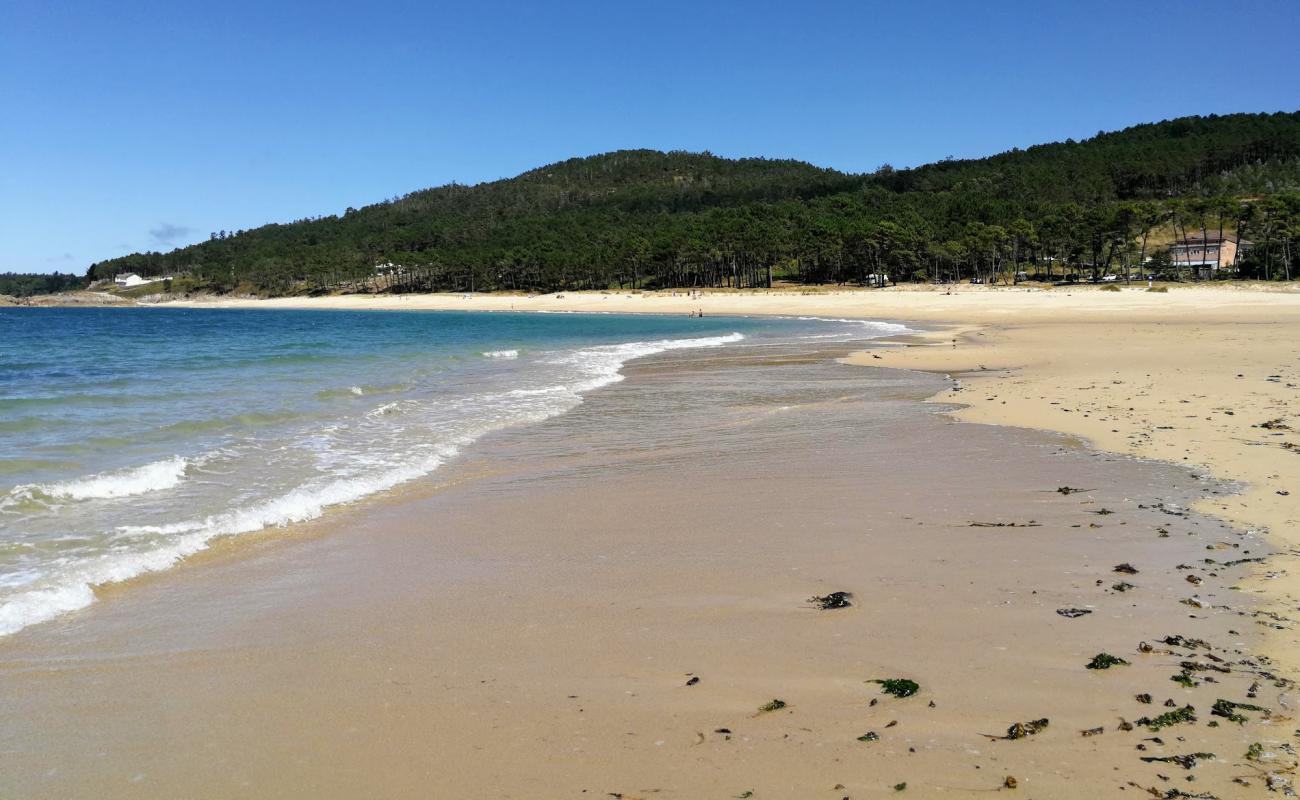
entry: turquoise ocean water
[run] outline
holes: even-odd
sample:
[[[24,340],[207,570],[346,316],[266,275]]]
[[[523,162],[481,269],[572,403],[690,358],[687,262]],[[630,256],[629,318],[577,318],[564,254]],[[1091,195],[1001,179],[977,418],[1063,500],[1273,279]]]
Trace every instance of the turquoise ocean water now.
[[[333,505],[352,503],[432,473],[488,432],[510,428],[525,436],[529,425],[573,408],[584,394],[621,379],[620,369],[628,360],[677,349],[741,347],[808,338],[850,341],[898,333],[903,326],[862,321],[594,314],[133,309],[0,308],[0,636],[93,603],[95,587],[169,567],[215,539],[316,518]]]

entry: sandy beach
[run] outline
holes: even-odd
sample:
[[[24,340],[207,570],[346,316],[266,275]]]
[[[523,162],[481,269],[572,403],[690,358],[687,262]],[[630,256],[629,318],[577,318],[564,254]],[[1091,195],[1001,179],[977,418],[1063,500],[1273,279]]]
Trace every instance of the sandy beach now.
[[[959,377],[962,384],[933,398],[963,406],[955,415],[968,421],[1055,431],[1078,437],[1102,450],[1200,467],[1218,479],[1243,484],[1240,494],[1201,502],[1198,508],[1244,529],[1269,533],[1281,552],[1241,588],[1265,596],[1267,605],[1289,621],[1269,638],[1265,649],[1293,675],[1300,675],[1300,649],[1289,620],[1300,603],[1300,570],[1291,551],[1300,551],[1300,416],[1300,291],[1269,285],[1176,286],[1152,293],[1142,284],[1106,292],[1095,286],[1059,287],[907,286],[875,291],[584,293],[532,296],[482,295],[343,296],[307,299],[221,300],[216,305],[239,307],[375,309],[504,310],[863,317],[939,324],[931,334],[900,339],[898,348],[858,354],[849,363],[923,370]]]
[[[771,797],[979,796],[991,791],[1081,799],[1140,787],[1181,788],[1264,791],[1261,774],[1242,754],[1282,735],[1252,710],[1244,724],[1209,725],[1218,697],[1284,711],[1286,698],[1248,654],[1260,639],[1251,607],[1227,589],[1267,549],[1264,541],[1183,509],[1193,497],[1225,489],[1180,467],[1096,455],[1052,434],[957,423],[920,401],[944,386],[935,375],[837,364],[834,351],[765,351],[652,358],[629,367],[629,378],[522,437],[494,436],[434,485],[213,552],[182,567],[117,589],[90,610],[0,641],[0,698],[12,712],[0,741],[7,792],[19,797]],[[1130,724],[1191,707],[1199,720],[1156,730]],[[820,610],[811,597],[851,591],[850,607]],[[1217,753],[1190,771],[1166,760],[1191,753]],[[1197,665],[1185,687],[1169,681],[1181,662]],[[915,681],[895,697],[874,680]],[[1125,661],[1106,670],[1087,667],[1103,653]]]
[[[1196,507],[1244,529],[1269,532],[1279,550],[1241,589],[1261,593],[1286,622],[1268,638],[1266,649],[1293,673],[1300,669],[1300,647],[1291,622],[1300,599],[1300,567],[1295,561],[1300,521],[1300,439],[1295,432],[1300,415],[1300,296],[1282,295],[1244,299],[1233,291],[1210,292],[1194,307],[1136,302],[1129,308],[1107,314],[1093,307],[1057,317],[1027,314],[1013,322],[984,322],[978,314],[965,317],[977,327],[956,332],[956,341],[934,342],[876,354],[858,354],[852,362],[939,371],[957,378],[960,385],[934,399],[963,404],[956,416],[969,421],[1053,430],[1077,436],[1103,450],[1191,465],[1243,486],[1238,494],[1202,500]],[[1184,299],[1171,291],[1175,303]]]
[[[877,291],[590,293],[533,296],[481,295],[342,296],[307,299],[221,300],[216,305],[233,307],[570,311],[867,317],[940,324],[934,335],[905,338],[900,348],[860,354],[851,363],[925,370],[961,377],[961,388],[943,393],[934,399],[964,406],[956,415],[968,421],[1050,430],[1076,436],[1103,450],[1201,467],[1217,479],[1243,483],[1241,494],[1202,502],[1198,508],[1245,529],[1268,532],[1283,552],[1242,589],[1263,594],[1278,613],[1289,617],[1300,602],[1300,570],[1286,553],[1300,546],[1300,438],[1300,308],[1300,292],[1264,285],[1178,286],[1152,293],[1141,284],[1115,292],[1091,286],[1044,288],[992,287],[901,287]],[[1267,651],[1300,676],[1300,645],[1288,626],[1269,639]]]
[[[436,308],[835,316],[914,321],[929,331],[857,351],[837,345],[665,354],[630,363],[623,381],[520,436],[491,435],[434,480],[297,525],[219,546],[175,569],[105,590],[96,606],[0,640],[0,703],[12,711],[0,734],[0,793],[16,797],[510,797],[719,798],[1009,796],[1064,798],[1206,792],[1217,798],[1268,796],[1292,771],[1290,677],[1300,659],[1292,629],[1294,496],[1300,458],[1293,450],[1300,293],[1188,288],[1161,293],[1042,290],[887,291],[777,295],[333,298],[262,302],[269,307]],[[850,591],[850,607],[822,611],[811,597]],[[883,693],[885,678],[916,681],[912,696]]]

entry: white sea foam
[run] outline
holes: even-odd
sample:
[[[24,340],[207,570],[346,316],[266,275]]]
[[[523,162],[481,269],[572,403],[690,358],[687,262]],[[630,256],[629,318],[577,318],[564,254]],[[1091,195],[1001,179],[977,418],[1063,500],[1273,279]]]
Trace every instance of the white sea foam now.
[[[859,329],[829,334],[816,334],[804,336],[805,339],[823,339],[842,338],[846,339],[879,338],[916,332],[914,330],[902,324],[872,320],[802,316],[796,319],[807,321],[817,321],[841,323],[854,326]]]
[[[515,349],[488,351],[481,354],[486,358],[503,359],[516,359],[519,355],[519,351]]]
[[[372,419],[396,412],[399,407],[399,403],[395,401],[383,404],[367,412],[366,417]]]
[[[316,519],[333,506],[348,504],[430,474],[488,431],[535,422],[563,413],[582,401],[583,394],[623,379],[620,370],[629,360],[671,350],[721,346],[744,338],[739,332],[725,336],[626,343],[555,353],[544,361],[553,371],[555,383],[428,401],[424,408],[438,413],[424,433],[437,435],[436,443],[375,419],[397,409],[397,403],[384,404],[357,418],[352,439],[341,441],[324,464],[331,471],[266,499],[246,501],[240,506],[206,516],[154,524],[119,525],[111,534],[111,548],[93,555],[57,559],[37,578],[9,584],[14,591],[0,599],[0,636],[93,604],[94,588],[169,568],[181,560],[207,548],[213,539]],[[189,462],[177,457],[134,468],[41,487],[28,486],[49,497],[76,500],[133,496],[173,488],[182,481]],[[312,451],[341,432],[336,425],[315,432]],[[418,419],[420,406],[413,401],[402,401],[402,412]]]
[[[572,388],[579,393],[588,392],[622,380],[621,367],[629,360],[678,349],[714,347],[743,340],[744,336],[737,332],[722,336],[648,342],[635,342],[624,344],[595,347],[577,351],[554,359],[552,363],[565,363],[579,366],[588,377],[579,382]]]
[[[4,499],[9,504],[34,499],[48,499],[66,501],[79,501],[127,497],[170,489],[180,484],[190,463],[184,458],[176,456],[137,467],[96,474],[68,481],[38,484],[26,484],[14,487]]]
[[[61,614],[83,608],[94,602],[93,588],[87,583],[67,583],[49,588],[24,592],[8,597],[0,609],[0,635],[8,635],[30,625],[49,620]]]
[[[312,520],[322,515],[328,507],[351,502],[392,488],[433,471],[457,452],[456,446],[443,446],[418,461],[372,475],[326,481],[316,485],[306,485],[261,503],[200,519],[162,525],[120,526],[116,531],[118,539],[144,538],[155,540],[155,547],[141,552],[121,552],[67,566],[50,585],[8,596],[0,606],[0,635],[7,635],[23,628],[87,606],[94,602],[93,587],[127,580],[148,573],[167,569],[186,557],[205,549],[214,538],[245,533]]]

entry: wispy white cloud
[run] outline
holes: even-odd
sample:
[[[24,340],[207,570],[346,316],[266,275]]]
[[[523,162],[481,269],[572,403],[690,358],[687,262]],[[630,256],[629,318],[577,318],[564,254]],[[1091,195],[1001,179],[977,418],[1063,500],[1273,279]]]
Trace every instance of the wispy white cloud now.
[[[165,222],[161,222],[158,226],[149,230],[149,235],[157,242],[164,245],[171,245],[178,240],[190,234],[193,229],[188,227]]]

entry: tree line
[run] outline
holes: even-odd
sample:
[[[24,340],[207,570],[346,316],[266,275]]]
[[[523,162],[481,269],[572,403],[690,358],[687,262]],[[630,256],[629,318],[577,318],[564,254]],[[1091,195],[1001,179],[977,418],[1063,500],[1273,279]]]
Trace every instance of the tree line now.
[[[885,165],[871,174],[853,175],[790,160],[722,158],[708,153],[622,151],[549,165],[506,180],[423,190],[343,213],[212,236],[207,241],[167,253],[138,253],[93,264],[86,277],[98,281],[126,271],[148,276],[185,274],[209,291],[284,294],[343,291],[508,290],[534,292],[611,288],[762,287],[781,281],[875,285],[888,281],[1016,280],[1018,275],[1115,274],[1155,269],[1174,277],[1195,277],[1151,243],[1162,236],[1234,231],[1256,243],[1237,264],[1240,276],[1292,280],[1300,210],[1300,112],[1181,118],[977,159],[951,160],[900,171]]]
[[[6,272],[0,274],[0,294],[16,297],[28,297],[33,295],[54,293],[85,288],[87,283],[85,277],[73,273],[31,274]]]

